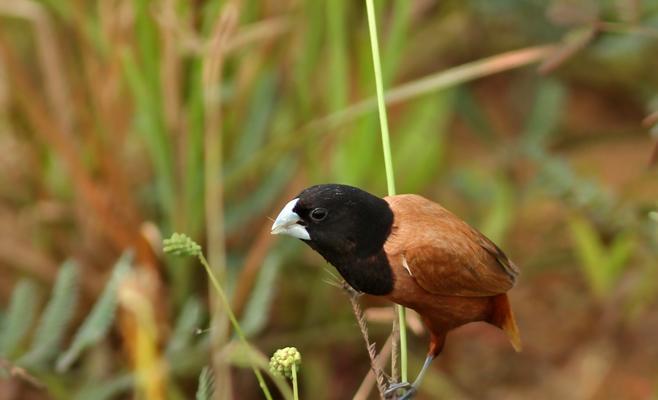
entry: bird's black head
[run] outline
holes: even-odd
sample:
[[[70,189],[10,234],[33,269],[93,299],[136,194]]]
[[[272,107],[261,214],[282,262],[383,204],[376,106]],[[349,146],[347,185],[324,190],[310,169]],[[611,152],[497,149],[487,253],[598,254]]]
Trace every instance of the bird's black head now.
[[[272,228],[272,234],[284,234],[301,239],[318,252],[329,262],[336,267],[346,280],[356,289],[373,294],[386,294],[392,289],[392,278],[390,267],[383,251],[383,246],[391,230],[393,222],[393,213],[386,201],[360,189],[351,186],[335,184],[323,184],[307,188],[285,206],[277,218]]]

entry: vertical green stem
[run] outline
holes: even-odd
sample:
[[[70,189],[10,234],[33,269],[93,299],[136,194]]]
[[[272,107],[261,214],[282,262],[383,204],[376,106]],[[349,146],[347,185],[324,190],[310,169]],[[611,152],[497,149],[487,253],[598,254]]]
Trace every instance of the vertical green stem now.
[[[388,191],[388,195],[391,196],[396,194],[394,175],[392,162],[387,115],[385,104],[381,66],[375,14],[373,0],[366,0],[370,38],[373,59],[379,116],[381,128],[381,134],[385,166]]]
[[[396,194],[393,166],[392,160],[388,125],[384,94],[380,57],[375,14],[373,0],[366,0],[370,38],[373,60],[380,124],[387,183],[388,191],[388,195],[392,196]],[[407,345],[405,317],[405,308],[401,306],[397,305],[398,316],[399,320],[401,371],[402,381],[408,381],[407,366]]]
[[[299,399],[298,394],[298,386],[297,373],[296,369],[298,368],[296,366],[293,362],[292,368],[292,372],[293,392],[293,398],[294,400],[298,400]]]
[[[256,365],[251,352],[251,346],[247,340],[236,317],[233,312],[226,296],[219,282],[210,266],[204,256],[201,253],[198,257],[201,263],[205,268],[210,280],[218,295],[223,305],[232,324],[236,334],[241,342],[249,350],[249,358],[252,369],[267,400],[272,400],[272,397],[260,371]]]

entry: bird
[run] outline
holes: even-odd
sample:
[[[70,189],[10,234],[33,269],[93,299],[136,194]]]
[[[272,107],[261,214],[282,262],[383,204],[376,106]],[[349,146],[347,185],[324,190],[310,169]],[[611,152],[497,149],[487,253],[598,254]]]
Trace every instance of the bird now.
[[[406,400],[413,397],[432,362],[443,350],[447,335],[451,330],[468,323],[481,321],[503,329],[516,352],[521,350],[521,339],[507,293],[515,284],[519,275],[519,269],[496,244],[470,225],[437,203],[415,194],[402,194],[381,198],[357,187],[333,183],[316,185],[306,188],[284,206],[271,227],[271,234],[287,235],[301,240],[334,266],[345,281],[358,292],[385,298],[417,312],[430,334],[429,349],[424,364],[413,383],[406,382],[392,383],[386,391],[387,397],[402,392],[400,399]]]

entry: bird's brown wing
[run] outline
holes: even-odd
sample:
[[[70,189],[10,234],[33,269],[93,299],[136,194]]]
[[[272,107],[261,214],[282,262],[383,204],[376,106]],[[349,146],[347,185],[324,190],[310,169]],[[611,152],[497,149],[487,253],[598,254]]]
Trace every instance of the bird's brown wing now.
[[[419,196],[413,195],[400,195],[386,198],[394,212],[394,222],[393,231],[384,247],[389,257],[400,262],[422,288],[432,293],[455,296],[490,296],[508,291],[513,287],[519,270],[496,245],[475,229],[439,205]]]

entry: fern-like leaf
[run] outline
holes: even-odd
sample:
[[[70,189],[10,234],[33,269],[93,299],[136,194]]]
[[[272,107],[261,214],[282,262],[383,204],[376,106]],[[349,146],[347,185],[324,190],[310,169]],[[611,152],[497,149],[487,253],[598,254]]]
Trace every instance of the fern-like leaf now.
[[[30,351],[18,360],[17,364],[27,367],[35,368],[41,366],[52,358],[59,350],[67,327],[73,317],[78,298],[78,270],[75,262],[67,261],[62,266],[58,274],[51,297],[40,319]]]
[[[66,371],[77,359],[84,350],[90,346],[95,344],[103,338],[109,329],[114,319],[115,313],[117,306],[117,291],[120,281],[130,269],[132,258],[131,253],[125,252],[116,263],[111,277],[99,298],[88,316],[76,333],[72,343],[63,355],[59,357],[57,361],[57,370],[60,372]]]
[[[35,317],[36,307],[37,290],[34,284],[28,280],[21,280],[17,285],[12,293],[9,307],[3,319],[2,329],[0,331],[0,356],[10,358],[16,351],[21,341],[26,335]]]
[[[213,398],[214,390],[214,378],[212,372],[213,371],[207,366],[202,369],[199,379],[196,395],[196,400],[210,400]]]

